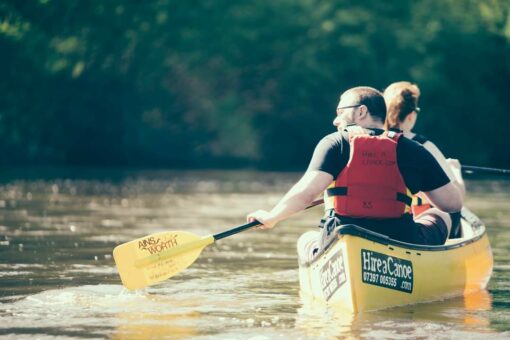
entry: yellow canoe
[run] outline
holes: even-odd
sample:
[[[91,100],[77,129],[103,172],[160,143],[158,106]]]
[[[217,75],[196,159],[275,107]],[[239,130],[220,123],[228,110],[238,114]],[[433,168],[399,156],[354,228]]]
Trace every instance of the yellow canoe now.
[[[464,208],[461,221],[462,237],[448,240],[444,246],[425,246],[406,243],[391,239],[384,235],[372,232],[354,225],[345,225],[339,228],[335,241],[324,251],[308,263],[300,259],[299,272],[301,295],[308,301],[318,302],[348,310],[355,313],[364,311],[437,300],[473,293],[486,287],[492,273],[493,265],[493,256],[485,227],[475,214]],[[305,250],[297,248],[301,259]]]

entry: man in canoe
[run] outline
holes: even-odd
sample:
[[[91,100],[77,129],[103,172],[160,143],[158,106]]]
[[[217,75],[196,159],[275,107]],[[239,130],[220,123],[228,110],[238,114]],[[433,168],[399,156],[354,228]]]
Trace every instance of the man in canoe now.
[[[355,87],[342,93],[337,109],[337,115],[333,122],[338,131],[324,137],[316,147],[307,170],[301,179],[294,185],[271,211],[258,210],[247,216],[248,221],[258,220],[262,225],[261,229],[271,228],[280,221],[304,209],[321,193],[325,193],[326,220],[320,247],[326,247],[335,225],[342,224],[354,224],[404,242],[419,244],[436,245],[444,244],[449,234],[451,219],[448,212],[458,212],[462,206],[462,197],[436,160],[423,146],[393,131],[384,131],[384,124],[386,117],[386,105],[382,94],[377,90],[370,87]],[[429,210],[414,221],[410,209],[412,194],[422,191],[435,207]]]

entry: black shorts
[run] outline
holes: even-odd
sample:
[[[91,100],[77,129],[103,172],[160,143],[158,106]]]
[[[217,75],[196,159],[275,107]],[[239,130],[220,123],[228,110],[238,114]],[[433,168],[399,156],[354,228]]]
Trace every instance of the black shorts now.
[[[418,217],[415,221],[415,227],[414,238],[413,243],[419,244],[430,245],[443,245],[446,241],[448,235],[448,230],[447,226],[445,222],[440,216],[433,214],[427,214]]]

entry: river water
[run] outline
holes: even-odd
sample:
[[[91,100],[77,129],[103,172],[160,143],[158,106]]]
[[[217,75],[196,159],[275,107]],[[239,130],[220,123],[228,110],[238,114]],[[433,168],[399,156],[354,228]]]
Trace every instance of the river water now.
[[[467,204],[487,225],[495,260],[494,272],[487,290],[467,297],[353,315],[342,313],[319,306],[305,306],[300,298],[295,244],[301,234],[316,225],[321,215],[320,208],[311,209],[282,223],[273,230],[250,230],[224,239],[206,247],[194,264],[173,278],[138,292],[129,292],[121,285],[112,256],[112,250],[116,245],[160,231],[185,230],[200,235],[216,233],[244,223],[246,213],[259,208],[269,209],[300,175],[295,173],[212,171],[132,171],[63,169],[42,171],[2,171],[0,180],[0,338],[165,338],[246,339],[413,338],[509,338],[510,331],[510,180],[467,180]]]

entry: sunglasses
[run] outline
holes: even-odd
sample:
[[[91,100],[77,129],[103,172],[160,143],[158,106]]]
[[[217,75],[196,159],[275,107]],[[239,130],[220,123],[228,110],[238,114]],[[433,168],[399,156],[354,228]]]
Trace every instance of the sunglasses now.
[[[337,107],[336,112],[338,113],[342,111],[340,110],[342,110],[350,108],[354,108],[362,106],[364,104],[358,104],[356,105],[352,105],[340,107]]]

